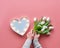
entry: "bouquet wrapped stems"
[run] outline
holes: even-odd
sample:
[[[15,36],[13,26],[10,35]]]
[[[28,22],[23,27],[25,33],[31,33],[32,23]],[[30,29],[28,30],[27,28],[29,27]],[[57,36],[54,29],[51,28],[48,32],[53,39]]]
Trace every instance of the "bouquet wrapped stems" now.
[[[34,26],[33,31],[37,33],[38,34],[43,34],[50,35],[50,30],[51,32],[53,28],[54,28],[50,21],[50,18],[48,17],[43,17],[39,20],[36,18],[34,18]]]

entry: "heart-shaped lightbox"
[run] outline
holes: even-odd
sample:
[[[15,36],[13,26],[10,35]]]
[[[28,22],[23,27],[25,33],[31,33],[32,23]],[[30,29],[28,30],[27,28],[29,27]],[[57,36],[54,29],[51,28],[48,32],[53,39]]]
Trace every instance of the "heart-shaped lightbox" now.
[[[20,20],[16,19],[14,19],[10,22],[10,26],[14,32],[15,32],[20,35],[24,35],[28,29],[30,25],[30,22],[28,18],[24,17],[23,16]]]

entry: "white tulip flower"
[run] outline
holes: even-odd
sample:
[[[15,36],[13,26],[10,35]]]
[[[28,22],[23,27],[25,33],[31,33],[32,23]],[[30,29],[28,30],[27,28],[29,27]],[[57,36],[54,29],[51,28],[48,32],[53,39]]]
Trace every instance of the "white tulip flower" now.
[[[51,26],[50,25],[49,30],[54,29],[54,28],[55,27]]]
[[[42,28],[41,31],[44,31],[45,29],[46,28]]]
[[[47,27],[48,26],[44,26],[42,27],[46,29]]]
[[[38,20],[36,19],[38,18],[34,17],[34,21]]]
[[[43,25],[45,22],[46,21],[41,21],[43,22],[39,23]]]
[[[50,19],[51,18],[47,17],[46,21],[50,21]]]
[[[46,19],[45,15],[42,19],[42,20],[46,20]]]
[[[47,35],[50,35],[52,33],[48,32]]]
[[[42,26],[44,27],[40,30],[43,31],[48,27],[46,26]]]

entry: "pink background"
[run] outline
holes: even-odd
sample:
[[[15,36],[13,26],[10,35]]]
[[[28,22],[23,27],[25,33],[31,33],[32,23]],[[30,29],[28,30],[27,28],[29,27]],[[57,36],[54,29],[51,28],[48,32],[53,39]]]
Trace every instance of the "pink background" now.
[[[51,17],[52,23],[54,25],[54,29],[51,33],[51,35],[47,37],[48,36],[41,36],[39,40],[41,43],[43,47],[44,48],[60,48],[60,0],[0,0],[0,48],[22,48],[22,46],[26,39],[26,34],[22,37],[19,35],[13,32],[10,28],[9,23],[10,25],[10,20],[13,18],[17,18],[15,17],[20,18],[22,16],[27,16],[29,19],[31,23],[29,30],[26,32],[29,32],[33,26],[32,23],[33,25],[33,19],[34,17],[41,18],[43,16],[47,16]],[[33,47],[32,45],[31,48]]]

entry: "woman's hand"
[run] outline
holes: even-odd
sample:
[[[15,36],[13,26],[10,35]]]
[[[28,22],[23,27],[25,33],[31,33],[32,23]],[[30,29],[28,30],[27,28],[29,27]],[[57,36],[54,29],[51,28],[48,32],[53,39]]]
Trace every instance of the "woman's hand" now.
[[[32,39],[33,39],[34,35],[35,34],[31,32],[33,31],[29,32],[27,35],[27,38]]]
[[[34,37],[34,39],[38,39],[40,36],[40,34],[35,34]]]
[[[27,33],[27,38],[32,39],[38,39],[40,36],[40,34],[36,34],[36,32],[33,32],[31,31]]]
[[[34,39],[38,39],[40,36],[40,34],[37,34],[35,31],[34,34]]]

